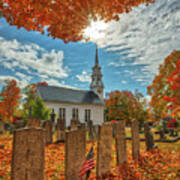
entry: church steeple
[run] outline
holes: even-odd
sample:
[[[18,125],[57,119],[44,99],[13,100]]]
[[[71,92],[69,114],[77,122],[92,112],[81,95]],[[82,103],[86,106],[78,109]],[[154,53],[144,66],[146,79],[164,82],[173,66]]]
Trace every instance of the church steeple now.
[[[93,68],[93,72],[91,76],[92,80],[91,81],[90,87],[92,91],[94,91],[102,100],[103,98],[103,92],[104,86],[102,80],[101,67],[99,66],[98,53],[98,49],[96,45],[95,63],[95,64]]]

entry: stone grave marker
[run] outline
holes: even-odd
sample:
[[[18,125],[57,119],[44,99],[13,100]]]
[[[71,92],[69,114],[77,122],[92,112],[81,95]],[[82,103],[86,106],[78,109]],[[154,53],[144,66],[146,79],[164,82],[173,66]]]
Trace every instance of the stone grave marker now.
[[[28,118],[27,127],[31,128],[30,127],[36,128],[40,128],[41,126],[41,120],[37,118]]]
[[[93,127],[96,140],[98,138],[99,126],[100,125],[94,125]]]
[[[99,130],[97,150],[97,158],[96,169],[96,173],[97,177],[101,177],[105,174],[109,172],[111,168],[110,166],[111,162],[112,148],[113,137],[112,136],[112,126],[110,125],[102,125],[104,126],[99,126]]]
[[[125,127],[125,121],[123,120],[118,123],[116,123],[116,132],[115,139],[116,145],[117,165],[119,165],[125,163],[127,160],[126,144],[126,140]]]
[[[0,134],[3,134],[4,130],[4,123],[0,118]]]
[[[23,119],[17,119],[14,124],[15,125],[15,129],[23,128],[25,125],[25,123]]]
[[[85,160],[86,148],[86,131],[84,130],[78,130],[76,131],[70,131],[66,133],[66,137],[65,152],[65,179],[68,180],[79,180],[80,178],[78,176],[80,170]]]
[[[52,144],[53,140],[53,125],[52,121],[48,120],[47,119],[44,123],[45,133],[45,143],[48,144]]]
[[[43,180],[44,176],[44,148],[45,144],[44,139],[44,135],[45,131],[43,129],[37,128],[26,128],[22,129],[19,129],[14,131],[13,142],[12,163],[11,161],[11,180]]]
[[[151,131],[148,123],[147,121],[144,125],[144,134],[145,136],[146,148],[148,152],[149,150],[155,148],[155,146],[152,132]]]
[[[60,142],[64,142],[65,140],[65,134],[66,124],[65,119],[59,118],[57,120],[57,141]]]
[[[93,122],[94,121],[90,120],[88,122],[88,132],[89,140],[94,140],[93,126]]]
[[[79,122],[76,120],[71,120],[70,129],[71,131],[75,130],[79,130],[78,129]]]
[[[132,120],[131,125],[132,142],[132,155],[134,160],[138,159],[140,154],[140,146],[139,131],[138,120],[134,120],[136,119]]]

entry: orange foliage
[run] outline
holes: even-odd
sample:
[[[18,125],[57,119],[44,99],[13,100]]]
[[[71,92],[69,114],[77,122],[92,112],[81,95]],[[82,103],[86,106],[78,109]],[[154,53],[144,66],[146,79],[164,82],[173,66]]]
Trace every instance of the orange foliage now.
[[[2,116],[4,121],[10,121],[11,123],[14,114],[14,112],[15,114],[19,103],[19,101],[21,97],[21,92],[19,87],[17,87],[17,82],[14,80],[10,80],[12,81],[8,82],[7,87],[5,87],[0,95],[2,97],[2,101],[0,103],[0,116]]]
[[[106,180],[124,180],[122,179],[131,180],[143,180],[145,179],[152,180],[156,179],[161,180],[172,180],[179,179],[180,173],[179,175],[180,169],[180,150],[170,149],[167,148],[168,145],[166,145],[166,148],[157,149],[147,152],[146,152],[144,147],[141,148],[141,156],[136,164],[132,159],[130,148],[127,149],[128,157],[128,163],[121,165],[117,167],[116,165],[115,146],[113,143],[113,148],[111,168],[111,172],[105,175],[103,179]],[[51,145],[47,145],[45,149],[45,180],[55,179],[58,180],[64,180],[64,174],[65,170],[64,161],[64,144],[53,144]],[[0,149],[0,179],[5,180],[10,179],[11,166],[12,146],[12,136],[6,135],[0,135],[0,145],[5,145],[5,147]],[[89,180],[96,180],[96,172],[94,169],[91,173]],[[95,161],[96,163],[97,147],[97,143],[95,143]],[[87,147],[87,153],[92,145],[88,142]]]
[[[179,101],[178,99],[179,93],[178,95],[179,89],[179,83],[178,85],[179,79],[179,70],[180,68],[178,64],[178,60],[180,59],[180,51],[174,51],[167,57],[166,57],[163,64],[159,66],[159,71],[158,75],[156,75],[152,83],[148,88],[148,94],[152,96],[151,100],[150,105],[152,108],[152,113],[156,121],[162,118],[167,115],[169,108],[172,109],[176,108],[177,105]],[[172,102],[173,103],[169,106],[168,102]]]
[[[44,27],[48,27],[47,30],[52,37],[61,39],[65,42],[74,41],[78,41],[83,39],[82,30],[88,26],[90,22],[89,20],[92,19],[96,20],[97,17],[106,21],[115,20],[119,20],[118,15],[125,12],[127,13],[131,11],[133,6],[135,7],[143,3],[147,3],[146,4],[154,2],[154,0],[52,0],[54,1],[46,0],[37,0],[39,1],[27,0],[20,1],[16,0],[0,0],[0,10],[3,14],[6,19],[11,25],[15,25],[19,28],[24,27],[27,31],[31,30],[40,31],[43,35],[44,31]]]

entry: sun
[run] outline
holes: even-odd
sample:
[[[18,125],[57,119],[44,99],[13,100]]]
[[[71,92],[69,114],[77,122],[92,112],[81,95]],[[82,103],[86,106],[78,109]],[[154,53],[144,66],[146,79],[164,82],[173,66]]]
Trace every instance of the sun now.
[[[105,30],[107,29],[108,25],[108,24],[101,20],[95,20],[97,21],[92,20],[91,19],[88,27],[87,25],[87,28],[83,30],[83,36],[87,39],[89,39],[93,41],[97,41],[105,36]]]

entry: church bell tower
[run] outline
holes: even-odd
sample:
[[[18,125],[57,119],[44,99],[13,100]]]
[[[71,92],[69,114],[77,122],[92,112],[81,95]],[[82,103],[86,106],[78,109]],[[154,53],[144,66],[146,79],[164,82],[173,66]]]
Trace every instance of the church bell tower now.
[[[93,72],[91,76],[92,79],[91,80],[90,89],[93,91],[103,100],[103,94],[104,86],[102,80],[101,67],[99,66],[98,57],[98,50],[96,45],[96,47],[95,64],[93,68]]]

